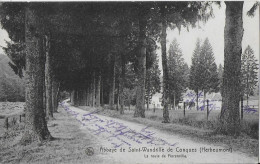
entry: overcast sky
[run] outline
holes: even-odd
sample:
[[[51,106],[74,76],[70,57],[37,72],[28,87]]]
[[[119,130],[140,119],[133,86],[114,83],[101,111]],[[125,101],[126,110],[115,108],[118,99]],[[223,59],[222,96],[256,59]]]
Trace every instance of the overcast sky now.
[[[5,47],[6,45],[5,40],[9,41],[10,40],[6,31],[2,29],[1,28],[1,24],[0,27],[0,53],[3,53],[3,51],[1,47],[1,46]]]
[[[176,38],[183,52],[184,58],[186,62],[190,65],[191,63],[191,58],[195,45],[197,38],[204,40],[207,36],[208,37],[213,49],[214,54],[217,65],[224,62],[224,37],[225,15],[225,5],[222,1],[220,9],[217,5],[213,5],[214,13],[215,17],[211,19],[204,25],[200,22],[201,29],[196,28],[192,29],[189,29],[189,33],[185,28],[181,30],[180,35],[178,30],[168,30],[167,35],[168,45],[175,38]],[[251,46],[255,53],[256,58],[257,58],[259,62],[259,8],[258,8],[254,17],[250,17],[246,16],[246,12],[251,8],[254,2],[245,2],[244,5],[243,19],[244,31],[242,46],[244,51],[247,45]],[[6,45],[4,40],[9,40],[7,32],[0,28],[0,46],[4,46]],[[161,55],[160,49],[158,50],[159,57]],[[3,53],[2,48],[0,48],[0,53]],[[160,62],[161,64],[161,59]]]
[[[224,65],[224,37],[225,15],[225,10],[226,6],[225,6],[224,2],[221,2],[221,6],[220,8],[216,5],[213,6],[214,18],[212,18],[204,25],[200,22],[201,29],[196,28],[192,29],[189,29],[189,33],[185,28],[181,30],[180,35],[178,30],[168,30],[167,35],[168,45],[175,38],[176,38],[182,50],[184,59],[188,63],[189,67],[191,63],[191,58],[194,51],[197,38],[201,38],[203,42],[207,36],[208,37],[213,49],[214,54],[217,65],[221,64]],[[244,32],[242,45],[243,51],[249,45],[251,46],[257,59],[259,60],[259,8],[258,8],[254,17],[247,17],[246,12],[253,6],[254,2],[244,2],[243,15],[243,20]],[[161,54],[160,50],[158,50],[158,54]]]

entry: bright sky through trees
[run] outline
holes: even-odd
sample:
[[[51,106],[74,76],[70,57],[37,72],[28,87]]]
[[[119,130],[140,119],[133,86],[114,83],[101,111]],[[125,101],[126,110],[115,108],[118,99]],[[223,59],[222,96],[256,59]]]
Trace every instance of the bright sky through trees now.
[[[201,38],[203,42],[207,36],[212,46],[215,57],[216,64],[219,65],[221,62],[222,66],[224,62],[224,37],[225,15],[225,5],[222,1],[220,9],[217,5],[213,5],[214,13],[215,17],[210,19],[206,24],[200,23],[201,29],[197,28],[187,30],[183,28],[180,33],[177,29],[173,30],[168,30],[167,35],[167,40],[168,42],[167,49],[174,38],[176,38],[182,50],[184,56],[183,56],[185,60],[190,67],[191,63],[191,57],[194,50],[197,38]],[[254,2],[245,2],[244,5],[244,14],[243,12],[244,18],[243,24],[244,26],[244,31],[243,40],[242,44],[243,52],[248,45],[250,45],[254,51],[257,59],[259,62],[259,8],[257,9],[254,17],[247,17],[246,12],[253,6]],[[161,50],[158,50],[158,54],[160,54]]]

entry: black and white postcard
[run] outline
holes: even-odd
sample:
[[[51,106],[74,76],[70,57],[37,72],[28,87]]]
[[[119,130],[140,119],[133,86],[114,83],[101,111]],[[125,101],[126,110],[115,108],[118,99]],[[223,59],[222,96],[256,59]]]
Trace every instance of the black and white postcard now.
[[[260,3],[256,1],[76,1],[46,1],[34,2],[21,1],[13,2],[0,0],[0,163],[58,163],[125,164],[178,163],[259,163],[259,13]]]

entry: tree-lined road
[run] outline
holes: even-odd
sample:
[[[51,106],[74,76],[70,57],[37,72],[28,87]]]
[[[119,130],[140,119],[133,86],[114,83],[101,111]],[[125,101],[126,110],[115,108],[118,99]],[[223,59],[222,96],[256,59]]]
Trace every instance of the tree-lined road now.
[[[240,120],[244,117],[239,108],[239,102],[245,93],[249,97],[256,84],[256,75],[257,63],[250,69],[241,69],[242,42],[244,33],[243,22],[243,10],[244,2],[227,2],[187,1],[173,2],[133,2],[71,3],[28,3],[22,2],[12,3],[8,2],[0,3],[0,26],[6,30],[11,40],[4,49],[7,56],[11,59],[10,66],[17,75],[25,78],[26,83],[25,102],[25,124],[20,142],[23,146],[36,142],[52,141],[55,134],[50,132],[47,125],[55,118],[53,113],[57,112],[58,101],[69,97],[72,106],[86,106],[98,108],[104,108],[107,103],[110,110],[117,109],[123,116],[125,107],[135,105],[133,116],[140,120],[146,117],[145,103],[149,104],[152,95],[161,91],[162,119],[162,123],[170,123],[169,107],[182,101],[182,93],[188,88],[196,92],[196,99],[198,104],[198,92],[203,91],[205,101],[207,93],[221,91],[222,105],[218,123],[213,122],[211,129],[215,134],[227,137],[231,136],[231,140],[237,141],[234,136],[241,136],[244,141],[250,139],[256,140],[258,136],[258,124]],[[108,147],[113,148],[147,146],[158,146],[179,148],[194,148],[198,152],[186,153],[182,152],[178,158],[174,159],[180,162],[219,162],[247,162],[253,160],[240,153],[199,153],[206,144],[198,144],[180,137],[136,124],[98,115],[98,113],[88,113],[64,103],[63,105],[66,111],[77,119],[86,133],[92,133],[93,138],[99,138],[100,142]],[[224,68],[217,69],[210,41],[206,39],[201,46],[197,41],[190,69],[185,63],[177,42],[173,43],[167,53],[167,29],[177,29],[180,33],[183,28],[192,28],[199,27],[200,22],[206,23],[210,19],[214,17],[213,5],[226,5],[226,11],[224,35]],[[111,154],[117,158],[123,156],[125,162],[138,160],[145,162],[159,162],[164,158],[172,163],[173,157],[168,158],[168,154],[158,154],[166,157],[150,157],[142,153],[128,153],[124,155],[116,153]],[[241,72],[244,70],[252,72],[252,81],[249,74],[243,78],[246,83],[241,83]],[[253,16],[259,3],[255,3],[247,14]],[[157,51],[160,46],[162,71],[159,67]],[[0,89],[5,94],[8,87],[5,81]],[[246,92],[241,92],[242,84],[246,86]],[[185,116],[184,121],[188,120],[194,125],[192,120]],[[245,54],[252,54],[250,60],[254,60],[252,52]],[[162,86],[159,77],[162,72]],[[194,123],[201,124],[200,120]]]

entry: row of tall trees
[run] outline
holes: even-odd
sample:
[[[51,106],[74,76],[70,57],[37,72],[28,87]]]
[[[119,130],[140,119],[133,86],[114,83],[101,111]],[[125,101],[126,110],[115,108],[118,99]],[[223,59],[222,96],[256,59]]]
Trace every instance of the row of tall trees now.
[[[53,56],[50,55],[50,43],[49,36],[45,35],[44,34],[42,42],[44,42],[42,46],[44,55],[44,59],[43,59],[45,64],[44,69],[45,69],[44,86],[43,98],[44,104],[43,109],[44,107],[44,113],[46,113],[46,117],[47,119],[51,118],[52,120],[53,116],[53,112],[57,112],[58,104],[58,100],[57,102],[59,91],[59,84],[58,80],[54,75],[52,66],[53,68],[56,61],[52,61]],[[8,63],[16,75],[17,74],[20,78],[24,78],[24,71],[26,67],[25,54],[26,56],[25,49],[25,45],[24,41],[20,38],[21,40],[14,39],[14,41],[8,42],[6,47],[2,47],[5,53],[11,60],[12,61]],[[10,19],[10,16],[5,19]],[[18,17],[15,14],[14,17]],[[7,93],[11,95],[11,92]],[[9,87],[11,88],[15,87],[13,86],[14,87]]]
[[[23,141],[51,139],[51,135],[48,130],[45,117],[45,104],[48,118],[52,117],[51,99],[52,95],[57,95],[57,90],[66,90],[70,92],[72,103],[76,105],[86,104],[92,106],[99,106],[105,103],[109,103],[110,109],[114,109],[115,100],[122,115],[125,99],[124,90],[131,90],[135,87],[136,99],[135,117],[145,117],[145,99],[149,100],[149,96],[156,88],[150,86],[158,79],[154,78],[149,82],[150,74],[158,75],[157,60],[153,54],[156,46],[156,41],[160,42],[162,55],[163,83],[163,100],[164,104],[163,115],[163,123],[170,122],[168,107],[170,96],[170,86],[177,93],[177,89],[170,85],[170,80],[177,81],[176,76],[179,72],[169,71],[169,63],[175,61],[169,58],[167,62],[166,42],[167,28],[176,29],[195,27],[198,21],[206,22],[212,15],[212,2],[140,2],[122,3],[115,3],[71,3],[1,3],[1,23],[15,44],[24,44],[25,49],[26,87],[26,123]],[[232,50],[242,45],[229,43],[232,49],[225,48],[225,58],[223,89],[224,96],[229,114],[224,118],[223,126],[230,128],[227,119],[234,121],[228,117],[235,117],[232,112],[237,103],[230,96],[233,90],[229,90],[230,78],[236,79],[236,74],[232,75],[226,69],[233,69],[226,66],[238,61],[233,61],[226,57],[234,55]],[[234,18],[240,17],[236,11],[240,11],[241,2],[227,2],[227,14],[225,35],[229,34],[228,29],[237,29],[238,25],[234,26]],[[208,93],[211,88],[207,86],[201,89]],[[233,34],[229,37],[234,40],[241,39]],[[206,60],[209,49],[202,53]],[[127,81],[125,77],[132,77],[133,81]],[[206,71],[203,76],[209,75]],[[236,22],[241,23],[239,18]],[[243,33],[238,30],[237,34]],[[54,87],[56,84],[61,88]],[[153,64],[148,65],[151,60]],[[185,66],[181,66],[185,71]],[[17,69],[21,67],[16,65]]]
[[[149,5],[137,4],[127,5],[123,3],[117,3],[113,5],[99,4],[86,4],[80,7],[76,4],[58,4],[53,5],[47,4],[20,3],[14,4],[6,3],[2,5],[4,10],[1,22],[3,26],[10,34],[11,39],[15,42],[25,44],[26,59],[25,61],[27,86],[26,97],[26,133],[23,140],[30,140],[34,138],[46,139],[51,137],[47,129],[44,111],[45,105],[47,118],[53,118],[53,102],[58,103],[53,98],[57,90],[53,92],[56,79],[60,83],[62,90],[67,90],[71,92],[71,100],[74,105],[86,104],[92,106],[98,106],[108,100],[112,109],[114,108],[115,90],[117,90],[117,102],[120,103],[120,110],[122,114],[124,105],[123,94],[126,72],[126,64],[130,63],[134,69],[132,70],[137,76],[133,77],[136,82],[136,91],[141,93],[137,95],[136,102],[137,106],[135,116],[144,116],[143,109],[145,97],[146,60],[152,63],[156,61],[156,57],[151,58],[155,43],[152,39],[147,38],[146,23],[146,17],[137,17],[138,14],[146,15],[144,8],[149,11]],[[158,75],[157,67],[150,64],[148,73]],[[86,27],[82,32],[75,26],[66,29],[68,25],[72,25],[77,23],[78,27]],[[18,14],[24,12],[25,18],[17,20]],[[150,96],[154,91],[152,82],[149,82],[151,90]],[[65,15],[64,21],[60,22],[58,18]],[[13,64],[14,69],[20,69],[19,65]],[[25,28],[25,33],[21,34],[19,30]],[[134,84],[130,84],[129,88],[133,87]],[[88,19],[85,15],[91,15]],[[29,117],[34,114],[36,117]],[[53,12],[58,8],[57,12]],[[44,12],[48,9],[48,13]],[[109,85],[105,85],[107,81]]]

